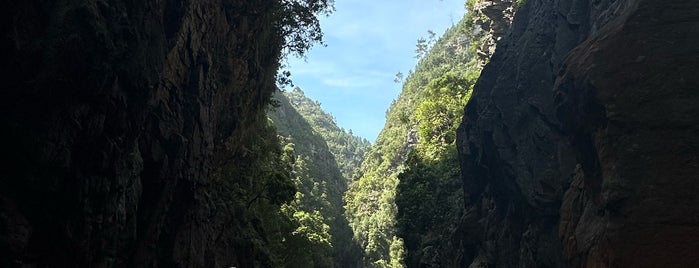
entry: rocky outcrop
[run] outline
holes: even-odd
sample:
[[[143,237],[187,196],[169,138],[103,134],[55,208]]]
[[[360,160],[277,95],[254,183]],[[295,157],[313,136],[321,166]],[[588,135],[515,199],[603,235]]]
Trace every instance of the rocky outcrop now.
[[[477,52],[481,66],[487,62],[496,50],[497,44],[507,33],[510,27],[515,14],[516,4],[516,0],[485,0],[475,2],[474,6],[469,9],[476,13],[473,17],[480,30],[485,32],[479,40],[481,42]]]
[[[517,13],[510,32],[500,43],[490,62],[483,71],[469,103],[457,139],[461,160],[466,206],[465,215],[462,219],[464,253],[463,266],[478,267],[696,267],[699,263],[697,256],[699,227],[696,193],[699,189],[697,155],[699,115],[696,71],[699,67],[697,38],[699,3],[692,1],[671,2],[654,0],[625,1],[581,0],[538,1],[529,0]]]
[[[246,126],[263,112],[263,107],[273,90],[281,42],[273,20],[273,1],[152,1],[6,1],[1,11],[2,95],[1,115],[3,158],[2,178],[0,182],[0,267],[45,267],[204,267],[251,266],[264,263],[266,255],[239,231],[254,223],[213,200],[221,162],[235,157],[243,145],[229,137],[245,135]]]

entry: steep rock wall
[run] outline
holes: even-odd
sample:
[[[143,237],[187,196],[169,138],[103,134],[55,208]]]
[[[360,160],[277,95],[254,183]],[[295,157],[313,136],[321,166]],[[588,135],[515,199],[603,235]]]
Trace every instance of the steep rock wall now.
[[[696,162],[697,128],[697,80],[688,74],[697,71],[696,33],[698,4],[694,2],[574,0],[545,1],[529,0],[518,10],[509,34],[499,44],[490,62],[484,69],[467,106],[457,139],[464,185],[466,211],[462,221],[464,254],[463,267],[581,267],[696,266],[696,234],[699,222],[696,217],[697,198],[689,194],[698,190]]]
[[[622,12],[620,18],[609,24],[571,52],[566,61],[566,67],[556,83],[557,114],[577,154],[581,168],[576,170],[573,183],[566,193],[561,211],[560,237],[564,244],[564,258],[572,267],[698,267],[699,261],[699,181],[699,79],[696,75],[699,68],[699,3],[691,1],[669,3],[665,1],[639,1]]]
[[[91,1],[9,1],[4,4],[1,17],[2,89],[2,146],[5,150],[0,191],[0,266],[103,267],[121,266],[214,267],[237,265],[252,266],[255,259],[264,261],[266,255],[236,234],[244,226],[250,224],[236,212],[219,206],[209,197],[216,187],[217,170],[221,163],[235,156],[241,146],[229,137],[244,135],[249,122],[257,118],[272,91],[281,45],[272,16],[273,1]]]

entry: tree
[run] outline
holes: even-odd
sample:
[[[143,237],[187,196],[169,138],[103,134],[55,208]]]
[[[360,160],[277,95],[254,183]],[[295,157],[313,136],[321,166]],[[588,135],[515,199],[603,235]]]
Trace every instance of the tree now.
[[[427,53],[428,49],[428,43],[426,39],[422,37],[419,37],[417,41],[415,52],[416,53],[415,58],[420,59]]]
[[[293,54],[300,57],[304,56],[305,52],[317,43],[323,43],[323,35],[318,17],[320,15],[329,16],[334,10],[334,0],[280,0],[279,25],[282,35],[285,39],[284,51],[284,55]]]
[[[455,132],[461,118],[462,110],[470,96],[470,89],[474,81],[469,81],[467,77],[451,72],[445,74],[438,78],[433,80],[428,84],[423,93],[425,98],[415,111],[415,119],[417,122],[421,148],[425,154],[433,158],[438,157],[447,146],[455,142]]]
[[[278,0],[277,12],[275,12],[277,17],[277,27],[283,40],[282,52],[279,61],[283,62],[290,54],[300,58],[304,58],[307,51],[313,46],[318,43],[324,45],[323,38],[323,34],[318,16],[329,16],[334,10],[334,0]],[[286,65],[282,65],[276,77],[278,87],[283,88],[294,85],[291,77],[291,72],[286,67]]]
[[[436,41],[436,33],[430,30],[427,30],[428,36],[427,38],[422,37],[418,38],[415,51],[416,55],[415,58],[420,59],[428,52],[435,43]]]
[[[402,72],[397,72],[395,75],[393,82],[396,83],[401,83],[403,80],[404,76]]]

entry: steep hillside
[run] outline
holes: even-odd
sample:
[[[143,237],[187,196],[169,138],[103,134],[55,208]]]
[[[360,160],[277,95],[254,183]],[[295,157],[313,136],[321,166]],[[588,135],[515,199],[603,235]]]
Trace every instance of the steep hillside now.
[[[342,173],[338,162],[344,163],[345,170],[354,171],[359,165],[354,166],[350,163],[361,161],[369,145],[367,141],[345,132],[338,127],[331,116],[324,112],[317,103],[307,98],[298,87],[292,91],[275,94],[274,98],[279,106],[270,110],[269,115],[283,140],[285,151],[293,152],[292,164],[294,180],[299,191],[293,204],[296,211],[295,217],[299,218],[305,213],[312,215],[317,212],[317,222],[301,224],[300,229],[314,230],[314,235],[322,236],[325,232],[331,238],[321,247],[298,247],[289,254],[289,261],[296,261],[294,267],[309,266],[297,260],[313,248],[315,256],[333,259],[332,263],[315,262],[315,267],[327,267],[333,265],[340,267],[356,267],[361,259],[361,250],[353,240],[353,235],[344,214],[342,197],[347,189],[348,180]],[[331,150],[334,148],[343,148],[339,151]],[[321,230],[328,227],[326,231]]]
[[[588,1],[584,0],[538,1],[528,0],[517,13],[511,31],[499,44],[490,62],[483,70],[468,104],[457,136],[465,196],[466,211],[463,222],[464,266],[477,267],[695,267],[699,265],[698,250],[699,221],[697,207],[699,186],[696,148],[699,143],[697,121],[699,117],[696,72],[699,67],[697,40],[699,2],[646,0],[632,1]]]
[[[2,95],[0,108],[1,144],[5,151],[0,188],[0,267],[276,267],[280,252],[268,242],[276,236],[289,234],[263,228],[282,219],[267,217],[266,212],[279,212],[282,203],[293,198],[295,190],[275,134],[264,118],[264,109],[275,87],[275,78],[282,50],[292,53],[301,53],[321,37],[315,15],[327,11],[327,1],[295,1],[293,6],[286,1],[173,1],[4,1],[0,13],[0,50],[2,54]]]
[[[370,147],[369,141],[353,135],[352,130],[347,131],[339,127],[332,116],[324,111],[318,102],[312,100],[304,95],[304,92],[296,86],[293,90],[284,92],[284,94],[295,109],[300,114],[308,121],[314,131],[315,131],[325,140],[339,167],[345,179],[350,180],[356,176],[367,152]]]

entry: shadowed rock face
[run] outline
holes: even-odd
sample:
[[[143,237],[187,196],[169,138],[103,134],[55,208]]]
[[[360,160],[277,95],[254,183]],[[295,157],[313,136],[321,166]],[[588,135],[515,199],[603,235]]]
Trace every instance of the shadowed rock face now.
[[[565,196],[561,213],[560,238],[564,241],[565,258],[572,266],[607,267],[697,267],[699,263],[699,162],[699,79],[699,16],[699,3],[688,1],[681,3],[671,3],[660,1],[640,1],[624,11],[619,19],[607,25],[573,51],[566,61],[566,67],[556,84],[557,113],[575,149],[590,160],[581,162],[581,168],[576,172],[575,180]]]
[[[595,1],[575,0],[543,1],[529,0],[517,13],[509,35],[503,39],[481,77],[467,106],[458,135],[467,212],[462,220],[465,251],[464,266],[487,267],[695,267],[699,264],[699,199],[696,194],[699,190],[699,126],[699,78],[695,75],[699,69],[699,17],[699,1]]]
[[[274,88],[274,80],[281,43],[274,28],[271,1],[169,1],[9,1],[1,10],[2,95],[0,115],[4,155],[0,193],[0,267],[31,265],[58,267],[160,266],[165,267],[221,267],[236,263],[251,266],[254,260],[264,263],[265,255],[235,234],[246,220],[232,221],[236,212],[215,207],[209,198],[220,162],[234,154],[239,145],[228,137],[243,134],[249,120],[257,117]]]

